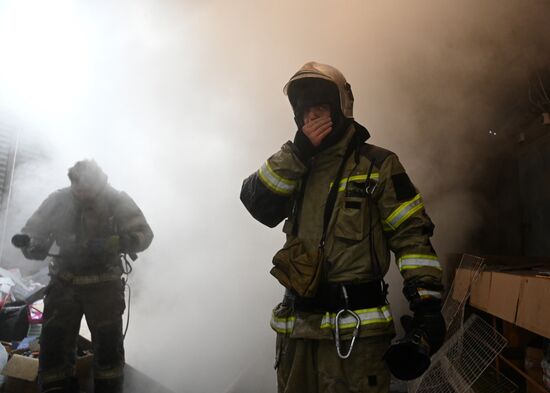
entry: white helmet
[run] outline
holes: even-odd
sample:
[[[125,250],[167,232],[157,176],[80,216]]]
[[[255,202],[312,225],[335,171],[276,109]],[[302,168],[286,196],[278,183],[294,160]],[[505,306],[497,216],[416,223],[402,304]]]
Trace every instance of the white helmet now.
[[[333,83],[337,89],[339,99],[340,109],[344,117],[349,118],[353,118],[353,103],[354,99],[350,85],[346,80],[344,76],[339,70],[332,66],[315,62],[309,62],[305,64],[295,73],[284,87],[283,91],[288,97],[296,114],[296,100],[294,96],[293,87],[296,81],[302,80],[309,78],[325,80]]]

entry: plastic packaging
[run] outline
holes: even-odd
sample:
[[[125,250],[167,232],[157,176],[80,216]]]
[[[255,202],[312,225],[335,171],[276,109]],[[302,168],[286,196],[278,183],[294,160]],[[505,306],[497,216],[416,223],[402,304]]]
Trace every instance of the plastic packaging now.
[[[8,360],[8,354],[6,350],[3,345],[0,344],[0,370],[3,370]],[[5,378],[4,376],[0,374],[0,386],[3,385]]]

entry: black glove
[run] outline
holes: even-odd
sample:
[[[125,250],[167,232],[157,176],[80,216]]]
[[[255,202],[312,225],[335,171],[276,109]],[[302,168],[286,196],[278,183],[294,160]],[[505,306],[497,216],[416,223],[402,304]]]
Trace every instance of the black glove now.
[[[440,308],[426,307],[420,306],[416,308],[412,322],[412,328],[422,330],[425,334],[430,347],[430,355],[434,354],[444,343],[446,334],[446,328],[445,321],[441,313]]]
[[[411,280],[404,285],[403,292],[405,296],[409,301],[410,307],[414,314],[412,321],[406,317],[402,318],[403,325],[407,331],[414,329],[422,330],[425,334],[430,347],[430,354],[436,353],[444,342],[446,334],[446,328],[444,319],[441,313],[441,299],[434,297],[423,299],[418,292],[418,287],[440,292],[444,289],[441,284],[437,282],[419,282]],[[411,325],[408,330],[406,324]]]
[[[14,246],[18,248],[25,248],[29,246],[31,241],[31,239],[29,235],[25,234],[17,234],[12,237],[11,241]]]
[[[298,150],[298,155],[300,159],[303,163],[307,165],[309,161],[314,155],[316,150],[314,146],[306,135],[301,131],[303,130],[298,130],[295,135],[294,140],[294,144]]]
[[[100,238],[92,239],[88,240],[85,247],[88,252],[93,255],[110,254],[116,254],[120,252],[120,236],[114,235],[107,238]]]
[[[413,327],[413,318],[407,315],[401,317],[401,322],[406,332],[405,336],[391,345],[384,355],[384,359],[392,375],[401,380],[412,380],[420,377],[429,367],[431,362],[429,354],[430,348],[426,335],[424,331]]]
[[[49,249],[51,246],[51,242],[48,238],[32,237],[26,234],[17,234],[12,237],[11,241],[13,245],[21,250],[24,256],[28,259],[40,260],[44,260],[48,255]]]
[[[133,235],[129,234],[123,234],[125,235],[120,235],[119,240],[119,251],[122,253],[129,253],[127,254],[133,253],[136,245],[136,239]]]

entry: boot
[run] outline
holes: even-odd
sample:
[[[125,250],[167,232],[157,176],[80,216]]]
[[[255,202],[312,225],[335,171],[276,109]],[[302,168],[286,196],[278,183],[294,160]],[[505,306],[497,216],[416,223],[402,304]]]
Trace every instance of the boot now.
[[[41,385],[41,393],[80,393],[78,378],[72,377],[74,378],[68,378],[64,380],[47,383]]]
[[[123,377],[118,378],[104,379],[94,379],[94,393],[123,393]]]

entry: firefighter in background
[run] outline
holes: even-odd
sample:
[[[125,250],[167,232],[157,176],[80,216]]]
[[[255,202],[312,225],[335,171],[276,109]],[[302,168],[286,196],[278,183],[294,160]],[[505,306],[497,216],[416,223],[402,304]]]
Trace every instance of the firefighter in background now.
[[[298,128],[293,142],[289,141],[242,184],[241,200],[253,217],[271,228],[286,219],[283,227],[287,240],[283,248],[275,255],[271,272],[286,289],[283,301],[273,311],[271,326],[277,333],[276,358],[278,389],[280,393],[346,392],[388,392],[390,379],[388,368],[401,379],[413,378],[426,369],[426,358],[443,344],[446,328],[441,314],[442,270],[430,241],[434,227],[424,208],[423,200],[394,153],[367,143],[369,132],[353,118],[353,97],[351,88],[341,73],[331,66],[309,61],[294,75],[284,88],[293,110]],[[404,278],[404,293],[414,314],[405,338],[389,348],[395,334],[392,315],[386,300],[387,286],[384,281],[390,262],[390,250],[394,252],[399,269]]]
[[[122,325],[122,316],[125,308],[123,272],[121,254],[126,253],[132,255],[146,249],[153,239],[153,234],[141,210],[126,193],[117,191],[108,184],[106,175],[94,161],[84,160],[76,163],[67,173],[72,185],[52,193],[29,219],[19,235],[13,236],[12,243],[21,248],[26,258],[44,260],[55,242],[60,249],[50,266],[51,281],[46,291],[43,328],[40,339],[39,376],[42,392],[79,392],[75,371],[75,349],[81,321],[83,314],[91,331],[94,355],[94,377],[95,393],[122,392],[124,357]]]

